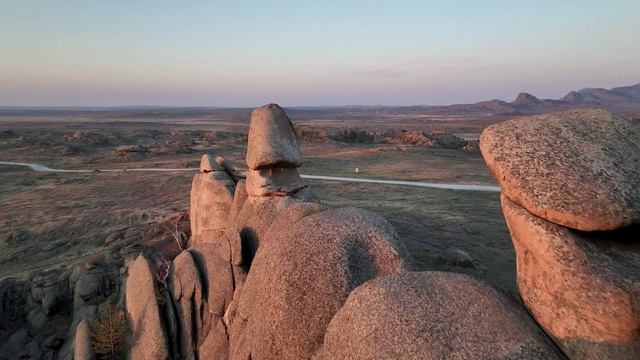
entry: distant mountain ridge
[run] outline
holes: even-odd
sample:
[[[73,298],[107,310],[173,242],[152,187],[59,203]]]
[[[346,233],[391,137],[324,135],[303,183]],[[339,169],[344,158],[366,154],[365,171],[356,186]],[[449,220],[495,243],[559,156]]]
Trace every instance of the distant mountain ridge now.
[[[581,107],[593,107],[604,108],[616,112],[640,112],[640,83],[636,85],[617,87],[611,89],[597,88],[586,88],[570,92],[559,100],[551,99],[540,99],[531,94],[524,92],[519,93],[512,103],[500,100],[492,100],[469,104],[461,104],[431,107],[441,112],[455,111],[460,112],[491,112],[495,114],[524,114],[563,110],[568,108]]]
[[[635,84],[637,85],[618,87],[609,90],[602,88],[587,88],[580,90],[571,92],[561,99],[564,101],[579,103],[600,103],[623,102],[640,102],[640,84]]]

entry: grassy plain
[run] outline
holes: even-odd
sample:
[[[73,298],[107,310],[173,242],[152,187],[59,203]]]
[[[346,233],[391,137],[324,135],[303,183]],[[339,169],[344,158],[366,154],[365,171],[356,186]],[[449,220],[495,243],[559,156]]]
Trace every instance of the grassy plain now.
[[[163,251],[169,256],[179,250],[168,231],[177,222],[181,228],[186,228],[192,172],[118,173],[36,173],[24,168],[0,165],[0,278],[9,276],[28,277],[44,269],[70,266],[92,256],[107,256],[114,252],[127,253],[150,247]],[[34,162],[57,168],[90,169],[138,168],[151,167],[182,168],[197,166],[199,157],[206,152],[242,161],[246,147],[245,138],[250,110],[244,109],[212,109],[204,110],[145,110],[93,111],[63,110],[0,114],[0,161]],[[311,186],[322,202],[334,206],[357,206],[381,213],[394,225],[411,254],[415,269],[465,272],[484,279],[515,295],[515,266],[513,248],[500,210],[498,193],[428,189],[413,187],[309,180]],[[327,139],[300,143],[306,161],[300,172],[307,174],[455,183],[496,185],[478,153],[460,150],[389,144],[348,144]],[[442,131],[476,139],[484,126],[505,117],[482,115],[431,116],[387,110],[383,113],[339,108],[335,109],[295,109],[288,112],[294,123],[309,125],[330,132],[345,128],[359,128],[371,131],[396,130]],[[475,268],[464,268],[440,261],[439,257],[449,249],[461,249],[474,258]],[[148,151],[118,156],[114,150],[120,145],[143,145]]]

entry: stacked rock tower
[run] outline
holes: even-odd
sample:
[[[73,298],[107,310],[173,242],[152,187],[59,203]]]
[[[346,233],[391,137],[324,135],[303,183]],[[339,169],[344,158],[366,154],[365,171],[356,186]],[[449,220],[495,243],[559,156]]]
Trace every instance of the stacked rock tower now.
[[[481,152],[502,189],[502,208],[516,251],[518,288],[523,301],[540,325],[559,343],[566,354],[573,359],[640,359],[640,132],[638,128],[602,110],[577,110],[567,112],[515,119],[491,126],[484,131],[480,139]]]
[[[256,109],[252,112],[246,160],[249,169],[247,173],[247,192],[249,196],[285,196],[292,195],[306,187],[297,169],[302,165],[302,158],[296,140],[292,123],[282,108],[275,104],[269,104]]]

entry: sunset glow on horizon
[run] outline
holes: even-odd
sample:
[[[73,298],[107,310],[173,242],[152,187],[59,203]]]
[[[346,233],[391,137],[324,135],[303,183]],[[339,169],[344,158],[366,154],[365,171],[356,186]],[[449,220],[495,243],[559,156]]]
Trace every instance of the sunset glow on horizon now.
[[[510,1],[449,1],[259,1],[243,2],[221,1],[203,2],[135,1],[91,2],[66,0],[3,2],[0,6],[0,106],[97,106],[120,105],[217,106],[253,106],[273,101],[288,106],[319,105],[430,105],[472,102],[497,98],[510,101],[522,90],[543,98],[559,98],[573,89],[630,85],[640,82],[640,32],[637,27],[640,2],[622,1],[548,1],[528,2]]]

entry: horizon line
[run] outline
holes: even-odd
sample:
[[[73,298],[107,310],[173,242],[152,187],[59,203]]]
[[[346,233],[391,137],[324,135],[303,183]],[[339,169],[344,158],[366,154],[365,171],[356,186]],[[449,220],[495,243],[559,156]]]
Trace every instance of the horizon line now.
[[[163,108],[168,109],[185,109],[189,108],[206,109],[250,109],[257,106],[230,106],[208,105],[156,105],[137,104],[133,105],[0,105],[0,109],[6,110],[9,109],[115,109],[119,108],[124,109],[138,108],[159,109]],[[325,104],[321,105],[305,105],[283,106],[283,107],[292,109],[297,108],[383,108],[436,107],[444,107],[460,105],[469,105],[494,101],[501,101],[507,103],[511,103],[516,100],[509,101],[495,98],[493,99],[483,100],[475,102],[465,103],[435,104],[431,105],[423,104],[397,105],[385,104],[366,105],[362,104],[336,105]],[[574,92],[578,92],[586,90],[602,89],[610,91],[616,88],[627,87],[640,86],[640,82],[629,85],[616,86],[608,89],[601,87],[585,87],[581,89],[569,91],[567,95]],[[538,98],[540,101],[562,101],[562,99],[552,99],[546,98],[542,99]],[[516,96],[523,94],[531,95],[537,98],[536,96],[526,91],[521,91]]]

